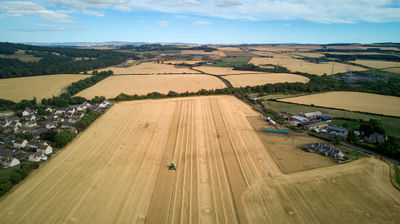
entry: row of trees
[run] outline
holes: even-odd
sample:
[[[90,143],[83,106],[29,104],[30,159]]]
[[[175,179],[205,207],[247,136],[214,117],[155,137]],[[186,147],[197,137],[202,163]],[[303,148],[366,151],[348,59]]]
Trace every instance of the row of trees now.
[[[395,55],[381,54],[337,54],[332,54],[326,53],[325,56],[327,58],[332,58],[337,59],[340,61],[353,61],[359,59],[377,60],[390,61],[400,61],[400,57]]]
[[[77,129],[80,132],[84,130],[101,115],[101,113],[93,111],[87,113],[76,123],[74,125]]]
[[[277,73],[286,73],[291,72],[286,68],[281,66],[270,64],[266,64],[266,66],[269,66],[273,68],[269,68],[257,66],[251,63],[250,64],[246,64],[238,65],[234,66],[233,70],[252,71],[268,72]]]
[[[4,43],[0,43],[0,47],[3,53],[10,54],[14,53],[17,50],[22,49],[26,51],[26,54],[37,56],[42,58],[36,62],[24,62],[17,59],[7,58],[0,58],[0,67],[2,71],[0,75],[0,78],[7,78],[42,75],[67,73],[68,74],[78,73],[113,65],[120,64],[128,58],[138,59],[134,54],[120,52],[109,50],[78,49],[72,48],[42,47],[27,45]]]
[[[22,164],[15,167],[9,168],[9,170],[3,172],[11,172],[6,175],[1,175],[0,178],[0,196],[1,196],[8,192],[12,187],[20,182],[26,177],[28,176],[31,171],[38,168],[39,164],[31,162],[27,162],[27,163]]]

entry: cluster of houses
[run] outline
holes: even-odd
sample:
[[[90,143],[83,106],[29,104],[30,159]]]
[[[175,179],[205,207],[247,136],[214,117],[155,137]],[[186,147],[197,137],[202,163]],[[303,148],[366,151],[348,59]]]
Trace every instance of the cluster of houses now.
[[[47,156],[51,154],[53,151],[52,147],[46,142],[40,140],[40,134],[45,132],[52,131],[60,132],[63,130],[70,130],[78,134],[78,130],[73,125],[82,118],[87,111],[105,112],[111,105],[110,101],[105,100],[99,104],[92,104],[85,102],[79,105],[71,106],[67,108],[47,108],[45,114],[48,115],[39,114],[38,111],[30,108],[25,108],[17,117],[13,111],[0,111],[0,161],[3,167],[9,167],[17,165],[21,162],[18,158],[25,158],[23,160],[37,162],[47,160]],[[33,136],[32,140],[28,141],[24,139],[15,138],[17,132]]]
[[[337,159],[338,163],[342,163],[348,161],[348,159],[344,157],[344,154],[338,149],[333,148],[331,145],[328,145],[320,143],[315,143],[305,147],[305,150],[309,152],[313,152],[318,153],[322,155],[332,157],[336,159]]]

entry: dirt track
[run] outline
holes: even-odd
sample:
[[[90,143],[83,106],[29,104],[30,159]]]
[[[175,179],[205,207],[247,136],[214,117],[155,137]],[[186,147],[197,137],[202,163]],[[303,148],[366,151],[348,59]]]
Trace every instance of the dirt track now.
[[[245,116],[257,115],[248,106],[231,96],[213,96],[125,102],[117,104],[84,132],[59,154],[27,179],[12,192],[0,200],[0,215],[2,223],[225,223],[334,223],[340,220],[346,223],[398,223],[400,216],[400,193],[389,182],[389,165],[375,159],[364,159],[351,163],[284,175],[276,165]],[[177,164],[177,171],[170,171],[166,168],[172,160]]]

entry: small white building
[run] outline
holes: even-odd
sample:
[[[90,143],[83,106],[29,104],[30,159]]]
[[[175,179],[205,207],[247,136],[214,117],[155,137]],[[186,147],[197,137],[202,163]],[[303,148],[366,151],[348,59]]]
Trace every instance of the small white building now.
[[[14,112],[12,111],[0,111],[0,117],[7,117],[15,115],[14,114]]]
[[[25,109],[22,113],[22,116],[28,116],[34,114],[34,110],[33,110],[28,107],[26,108]]]
[[[110,106],[111,104],[108,100],[104,100],[103,102],[99,104],[100,109],[101,108],[105,108]]]
[[[25,122],[24,126],[26,127],[30,127],[30,128],[38,126],[36,125],[38,124],[34,121],[29,121]]]
[[[1,158],[1,162],[4,167],[9,168],[7,167],[12,167],[17,165],[20,164],[20,161],[14,157],[4,156]]]
[[[51,146],[49,145],[44,144],[40,144],[37,149],[37,152],[40,152],[47,155],[51,154],[53,151]]]
[[[29,161],[34,162],[40,162],[41,160],[41,156],[44,154],[40,152],[34,152],[36,153],[32,153],[28,158]]]
[[[52,129],[56,128],[56,123],[52,122],[50,122],[46,124],[46,129]]]
[[[28,142],[27,140],[23,139],[17,139],[13,142],[13,146],[17,149],[20,149],[26,147],[26,146]]]

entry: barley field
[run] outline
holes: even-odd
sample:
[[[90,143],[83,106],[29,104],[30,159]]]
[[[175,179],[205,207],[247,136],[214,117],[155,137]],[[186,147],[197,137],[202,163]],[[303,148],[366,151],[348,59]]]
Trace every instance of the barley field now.
[[[64,74],[58,74],[56,75],[35,76],[27,77],[14,78],[4,79],[0,79],[0,98],[10,100],[16,102],[26,99],[31,100],[35,96],[39,103],[41,99],[46,98],[50,98],[53,96],[57,96],[61,94],[63,89],[72,83],[86,78],[90,77],[90,75]]]
[[[199,75],[191,74],[189,75],[179,74],[169,75],[122,75],[109,77],[101,81],[95,85],[80,92],[76,95],[90,99],[96,96],[104,96],[108,98],[113,98],[117,96],[121,93],[132,95],[136,94],[143,95],[153,92],[157,92],[166,94],[170,91],[181,93],[188,91],[191,92],[197,92],[198,90],[205,89],[209,90],[225,88],[226,86],[222,81],[215,77],[207,75]]]
[[[296,97],[283,99],[279,99],[279,101],[296,103],[301,104],[311,105],[335,108],[348,110],[352,111],[356,111],[388,115],[396,116],[400,116],[400,97],[380,95],[367,93],[357,92],[335,91],[337,92],[329,92],[317,94],[314,94]]]
[[[228,75],[223,77],[228,80],[235,87],[241,87],[261,85],[267,84],[284,83],[286,82],[291,83],[297,82],[306,83],[310,80],[306,77],[298,75],[285,73],[255,73],[251,74],[244,74]]]
[[[189,73],[187,74],[195,73],[199,73],[186,67],[159,63],[149,62],[144,62],[137,65],[135,65],[127,67],[119,67],[115,66],[102,69],[98,70],[100,71],[104,71],[111,70],[117,75],[118,74],[176,74]]]

